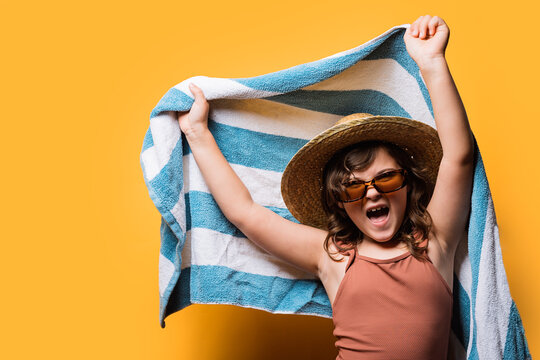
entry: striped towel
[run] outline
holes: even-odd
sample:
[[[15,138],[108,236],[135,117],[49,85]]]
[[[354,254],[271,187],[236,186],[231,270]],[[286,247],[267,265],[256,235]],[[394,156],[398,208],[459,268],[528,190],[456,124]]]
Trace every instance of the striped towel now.
[[[278,313],[303,314],[331,318],[332,309],[324,288],[318,279],[291,266],[254,245],[224,217],[206,186],[178,124],[175,111],[188,111],[194,100],[187,86],[191,81],[201,88],[210,104],[209,127],[225,157],[248,188],[255,201],[288,219],[297,222],[285,207],[280,191],[280,178],[289,160],[308,140],[331,126],[341,117],[358,112],[414,118],[435,128],[432,106],[427,89],[416,64],[408,54],[403,40],[406,24],[391,29],[362,45],[316,61],[256,77],[231,79],[196,76],[182,82],[170,89],[161,99],[150,115],[150,126],[145,136],[140,159],[144,177],[151,198],[161,215],[161,244],[159,262],[160,325],[165,328],[165,317],[192,304],[230,304]],[[454,306],[450,344],[453,359],[529,359],[530,355],[519,313],[510,294],[502,258],[493,204],[482,160],[475,140],[475,168],[471,210],[468,231],[464,233],[455,259]]]

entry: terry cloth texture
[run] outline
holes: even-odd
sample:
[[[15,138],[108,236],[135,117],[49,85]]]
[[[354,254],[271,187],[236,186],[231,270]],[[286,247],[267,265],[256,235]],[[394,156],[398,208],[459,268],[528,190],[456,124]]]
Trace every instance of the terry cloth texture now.
[[[432,106],[427,89],[416,64],[408,54],[403,39],[408,24],[395,27],[364,44],[322,59],[279,71],[254,77],[229,79],[198,76],[183,81],[166,92],[150,115],[150,126],[144,138],[140,160],[145,181],[151,198],[161,215],[161,244],[159,260],[160,325],[165,328],[165,317],[192,304],[230,304],[278,313],[313,315],[331,318],[332,310],[323,285],[318,279],[293,267],[269,254],[252,243],[224,217],[208,190],[179,127],[175,111],[189,111],[194,100],[187,84],[191,81],[201,88],[210,104],[209,127],[225,157],[248,188],[255,201],[289,220],[297,222],[284,205],[280,191],[280,177],[290,159],[308,140],[331,126],[342,117],[356,112],[406,117],[421,121],[435,128]],[[475,139],[475,165],[471,212],[467,231],[463,235],[455,258],[454,303],[450,344],[455,359],[529,359],[530,355],[519,313],[510,294],[500,248],[498,231],[492,199],[481,156]]]

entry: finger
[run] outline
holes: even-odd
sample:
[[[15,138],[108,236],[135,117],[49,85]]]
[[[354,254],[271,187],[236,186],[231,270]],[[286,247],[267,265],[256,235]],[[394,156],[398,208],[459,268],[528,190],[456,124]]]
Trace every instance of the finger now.
[[[193,83],[189,83],[188,86],[193,95],[199,95],[201,90],[198,86]]]
[[[423,39],[423,38],[427,36],[427,26],[430,20],[431,20],[431,16],[429,15],[427,15],[423,17],[419,25],[419,38]]]
[[[418,26],[420,22],[423,17],[424,16],[420,16],[417,20],[415,20],[411,26],[411,33],[413,36],[417,36],[419,32]]]
[[[405,35],[407,35],[411,36],[412,34],[411,35],[412,29],[412,25],[411,23],[407,29],[406,27]]]
[[[421,16],[416,20],[415,24],[416,34],[419,38],[422,31],[422,24],[426,17],[426,15],[422,16]]]
[[[435,35],[437,26],[439,25],[439,22],[440,18],[436,16],[435,16],[429,21],[428,26],[428,35],[432,35],[431,36]]]
[[[419,27],[418,32],[421,33],[417,36],[421,39],[425,38],[427,35],[427,26],[429,22],[430,19],[431,21],[431,16],[429,15],[425,15],[422,19],[422,20],[418,26]]]
[[[206,101],[206,99],[202,90],[203,89],[201,89],[193,83],[190,83],[189,86],[190,91],[191,91],[195,98],[195,101],[202,101],[200,100]]]

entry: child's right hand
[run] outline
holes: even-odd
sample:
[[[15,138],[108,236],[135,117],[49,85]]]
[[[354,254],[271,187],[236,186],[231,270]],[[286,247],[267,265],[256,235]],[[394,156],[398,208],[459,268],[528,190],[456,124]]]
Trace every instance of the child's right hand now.
[[[194,102],[189,112],[186,111],[178,112],[178,119],[181,130],[186,136],[189,139],[194,139],[208,131],[208,122],[209,104],[206,99],[202,90],[191,82],[188,87],[194,96]]]

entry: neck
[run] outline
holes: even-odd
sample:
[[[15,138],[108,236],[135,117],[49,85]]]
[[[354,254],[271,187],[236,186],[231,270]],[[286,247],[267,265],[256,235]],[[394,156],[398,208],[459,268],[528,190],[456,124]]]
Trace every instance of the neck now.
[[[399,249],[401,248],[406,249],[407,247],[405,242],[397,240],[396,236],[387,241],[382,242],[376,241],[365,235],[364,236],[363,240],[360,241],[358,245],[358,249],[362,248],[367,249],[389,250],[392,249]]]

